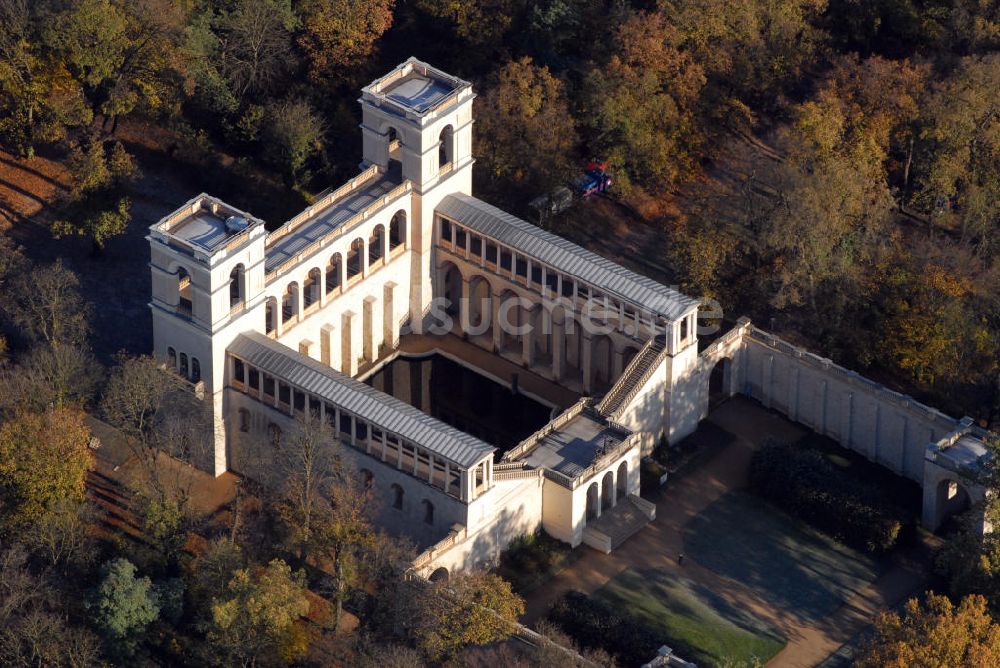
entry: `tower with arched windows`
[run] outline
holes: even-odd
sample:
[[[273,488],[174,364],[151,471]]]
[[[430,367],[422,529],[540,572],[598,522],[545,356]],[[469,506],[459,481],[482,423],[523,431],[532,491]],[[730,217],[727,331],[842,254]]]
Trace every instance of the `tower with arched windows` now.
[[[226,469],[223,393],[226,348],[239,333],[252,329],[263,330],[265,231],[264,222],[203,193],[149,228],[150,266],[152,281],[151,307],[154,339],[154,355],[159,361],[197,386],[212,403],[216,426],[214,454],[207,463],[219,474]]]
[[[445,196],[456,193],[471,194],[473,103],[475,96],[470,83],[411,57],[392,71],[363,88],[360,102],[362,109],[363,157],[362,168],[374,165],[413,184],[413,202],[408,240],[414,255],[409,294],[411,312],[420,313],[430,300],[434,210]],[[396,237],[390,229],[390,243]]]

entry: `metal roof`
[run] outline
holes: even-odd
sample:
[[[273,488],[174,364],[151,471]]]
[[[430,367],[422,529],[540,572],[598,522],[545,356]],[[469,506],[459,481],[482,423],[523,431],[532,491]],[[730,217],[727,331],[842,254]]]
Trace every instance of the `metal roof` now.
[[[364,420],[385,431],[390,432],[440,457],[467,469],[495,450],[493,446],[444,423],[395,398],[335,370],[257,332],[241,333],[228,348],[229,352],[253,366],[318,397]]]
[[[608,294],[674,321],[699,305],[699,301],[625,268],[609,260],[473,197],[463,194],[453,194],[445,197],[437,207],[436,211],[531,258],[548,265],[559,271],[592,285]]]

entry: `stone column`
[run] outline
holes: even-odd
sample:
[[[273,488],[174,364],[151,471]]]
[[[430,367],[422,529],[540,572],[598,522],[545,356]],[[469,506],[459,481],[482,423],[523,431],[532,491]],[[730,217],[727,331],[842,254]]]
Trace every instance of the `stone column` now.
[[[374,321],[377,299],[372,296],[366,296],[363,301],[362,332],[363,357],[369,362],[373,362],[377,356],[377,344],[375,339],[376,329]]]
[[[296,314],[293,322],[300,322],[304,317],[304,281],[296,281]]]
[[[616,382],[620,377],[624,369],[624,359],[623,350],[615,346],[612,356],[612,382]],[[612,343],[613,347],[616,344]]]
[[[369,261],[369,243],[367,239],[362,238],[360,258],[359,258],[361,266],[361,274],[363,278],[367,278],[370,272]]]
[[[432,368],[432,359],[427,359],[420,362],[421,393],[420,402],[420,409],[426,414],[430,415],[431,411],[431,389],[430,384]]]
[[[459,327],[462,334],[467,334],[471,328],[470,295],[470,288],[468,280],[463,276],[461,279],[461,294],[459,308]]]
[[[522,309],[520,313],[524,313],[529,320],[527,330],[522,335],[521,341],[522,345],[522,365],[527,368],[530,369],[534,363],[534,338],[535,334],[533,323],[531,323],[531,313]]]
[[[390,281],[385,283],[383,291],[383,340],[386,346],[391,350],[395,350],[399,344],[399,332],[394,311],[394,303],[395,291],[397,287],[396,283]]]
[[[563,374],[565,362],[565,332],[564,334],[565,323],[558,321],[553,315],[552,320],[551,351],[552,349],[552,373],[553,379],[557,381],[561,380]]]
[[[500,316],[501,294],[494,293],[491,288],[491,311],[490,315],[491,319],[492,341],[493,352],[498,352],[502,350],[503,332]]]
[[[583,391],[586,395],[590,393],[592,388],[592,365],[593,349],[592,351],[593,342],[589,334],[585,333],[581,326],[579,333],[581,364]]]
[[[345,311],[342,315],[342,324],[341,328],[342,334],[341,371],[345,374],[353,377],[357,373],[358,367],[358,355],[355,349],[353,332],[356,315],[353,311]]]

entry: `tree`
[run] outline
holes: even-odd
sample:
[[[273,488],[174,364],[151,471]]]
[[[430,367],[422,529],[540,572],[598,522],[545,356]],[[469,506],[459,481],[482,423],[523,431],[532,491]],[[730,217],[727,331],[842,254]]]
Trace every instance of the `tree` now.
[[[212,26],[218,42],[217,58],[215,65],[235,99],[241,104],[253,97],[259,97],[274,92],[294,61],[291,55],[291,31],[297,27],[297,20],[292,11],[290,0],[237,0],[231,11],[222,15]]]
[[[227,586],[236,571],[245,567],[245,563],[241,549],[237,544],[225,539],[217,539],[211,543],[206,551],[190,567],[187,578],[187,589],[195,606],[196,622],[200,628],[208,628],[212,621],[212,607],[216,599],[223,597]]]
[[[616,172],[616,182],[627,195],[634,186],[658,194],[690,177],[697,170],[696,155],[703,141],[703,133],[696,119],[697,104],[706,80],[702,67],[680,48],[681,35],[667,20],[662,12],[632,14],[617,30],[610,60],[595,67],[588,76],[589,88],[584,116],[590,129],[591,144],[601,157],[610,160]]]
[[[103,252],[108,239],[124,233],[130,220],[131,201],[125,194],[127,184],[133,175],[134,169],[132,159],[120,142],[114,142],[109,154],[103,141],[92,140],[84,148],[77,144],[72,150],[68,163],[72,181],[71,189],[60,205],[59,218],[52,223],[53,234],[58,238],[68,235],[86,236],[92,240],[94,255]]]
[[[243,666],[251,666],[268,662],[289,662],[303,654],[302,639],[296,632],[294,626],[297,620],[308,613],[309,603],[306,594],[304,573],[292,573],[291,568],[283,561],[274,559],[265,568],[236,570],[221,596],[215,599],[212,608],[212,626],[208,633],[208,639],[219,652],[230,661]]]
[[[24,413],[0,425],[0,532],[13,531],[37,521],[60,500],[83,501],[86,474],[92,465],[92,456],[89,450],[90,433],[84,422],[84,414],[77,409],[55,408],[40,414]]]
[[[529,57],[506,63],[499,71],[496,83],[477,103],[477,143],[480,166],[493,188],[503,183],[502,191],[517,190],[531,194],[546,193],[556,186],[569,180],[577,148],[578,138],[565,96],[563,83],[549,73],[548,68],[536,66]]]
[[[63,345],[54,349],[45,345],[36,345],[18,365],[0,368],[0,378],[9,390],[0,400],[0,409],[9,414],[22,410],[40,413],[50,406],[61,407],[69,405],[82,407],[93,398],[96,386],[103,376],[102,369],[88,349],[70,345]]]
[[[504,640],[514,632],[518,617],[524,612],[524,600],[511,590],[510,583],[495,575],[476,571],[456,575],[446,583],[431,583],[415,582],[410,584],[403,602],[404,625],[409,627],[419,646],[432,661],[443,660],[453,656],[465,646],[487,644]]]
[[[452,0],[418,0],[417,6],[432,16],[450,22],[457,36],[472,46],[490,49],[498,48],[506,35],[524,9],[523,0],[485,0],[481,2],[456,2]]]
[[[265,156],[274,164],[283,170],[292,183],[299,183],[305,165],[309,158],[318,152],[322,146],[323,129],[322,122],[306,101],[302,100],[287,101],[276,107],[268,114],[264,140]]]
[[[395,0],[310,0],[304,2],[299,10],[302,17],[302,33],[298,40],[309,62],[309,77],[316,84],[328,84],[332,81],[341,81],[348,77],[351,69],[361,64],[370,57],[375,48],[375,43],[392,25]]]
[[[58,260],[51,265],[33,268],[30,272],[16,276],[12,292],[13,302],[10,312],[11,319],[30,340],[43,343],[54,349],[62,345],[80,346],[85,343],[89,327],[90,308],[84,301],[79,289],[79,278]]]
[[[88,605],[95,628],[106,640],[112,653],[125,657],[131,656],[141,641],[147,626],[159,616],[159,603],[149,577],[136,577],[136,567],[127,559],[118,558],[104,564],[102,571],[102,580],[90,599]]]
[[[994,623],[987,610],[985,598],[978,596],[969,596],[962,600],[957,607],[946,597],[929,592],[923,605],[916,599],[909,599],[901,615],[895,612],[884,612],[875,619],[875,635],[863,647],[854,664],[862,668],[897,666],[932,666],[965,667],[996,665],[1000,662],[1000,625]]]
[[[69,568],[88,566],[95,556],[95,544],[91,525],[94,519],[93,508],[89,502],[72,499],[59,499],[36,521],[31,524],[25,535],[25,542],[34,552],[51,565]]]
[[[161,368],[152,356],[129,357],[122,354],[105,388],[101,403],[102,411],[106,419],[123,433],[144,477],[143,483],[157,500],[175,499],[184,507],[192,479],[189,467],[162,467],[157,464],[162,456],[170,456],[189,463],[195,461],[207,451],[209,441],[214,435],[206,405],[196,398],[184,379]]]

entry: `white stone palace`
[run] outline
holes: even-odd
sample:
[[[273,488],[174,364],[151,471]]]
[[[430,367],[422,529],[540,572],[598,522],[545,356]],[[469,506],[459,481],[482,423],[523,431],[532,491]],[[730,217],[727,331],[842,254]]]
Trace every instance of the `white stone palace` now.
[[[985,433],[760,331],[746,320],[708,345],[698,345],[698,302],[472,197],[472,89],[470,84],[412,58],[361,91],[363,158],[358,175],[270,233],[256,217],[202,193],[150,227],[154,355],[194,383],[211,407],[215,426],[213,459],[204,465],[218,474],[267,457],[310,411],[329,423],[359,476],[380,501],[379,521],[390,530],[412,537],[424,551],[415,563],[419,573],[443,573],[491,560],[516,536],[542,527],[558,539],[609,551],[652,518],[656,507],[639,497],[639,462],[662,437],[673,443],[692,432],[717,398],[743,393],[924,486],[924,522],[933,530],[947,514],[983,494],[973,475],[985,456]],[[436,350],[552,407],[553,419],[533,434],[507,449],[472,435],[475,425],[460,430],[422,411],[432,397],[429,363],[391,370],[393,395],[371,386],[373,376],[402,354],[410,339]],[[533,389],[547,384],[576,399],[560,403]]]

